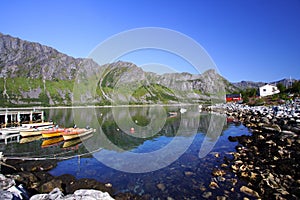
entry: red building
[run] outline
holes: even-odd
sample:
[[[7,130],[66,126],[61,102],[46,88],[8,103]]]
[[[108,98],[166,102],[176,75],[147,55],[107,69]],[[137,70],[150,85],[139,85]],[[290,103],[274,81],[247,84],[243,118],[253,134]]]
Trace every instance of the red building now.
[[[241,94],[226,94],[226,102],[238,102],[242,101],[242,97]]]

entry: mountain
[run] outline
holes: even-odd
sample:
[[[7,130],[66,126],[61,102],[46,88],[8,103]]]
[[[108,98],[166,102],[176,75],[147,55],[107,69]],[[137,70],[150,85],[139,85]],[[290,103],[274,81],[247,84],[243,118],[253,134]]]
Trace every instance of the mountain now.
[[[291,87],[294,82],[298,80],[290,78],[289,79],[285,78],[286,79],[282,79],[278,81],[270,82],[270,84],[274,84],[277,85],[279,83],[283,84],[286,88]]]
[[[240,82],[232,83],[234,86],[241,90],[243,90],[249,88],[257,88],[262,86],[268,83],[264,82],[260,82],[246,81],[242,81]],[[296,81],[298,80],[294,79],[289,79],[285,78],[277,81],[270,82],[267,84],[271,84],[276,85],[279,83],[283,84],[287,89],[289,87]]]
[[[86,105],[93,104],[97,105],[118,104],[139,104],[192,102],[206,102],[212,99],[219,100],[223,100],[224,93],[236,90],[236,87],[231,84],[214,70],[209,70],[201,74],[175,73],[159,75],[151,72],[146,72],[132,63],[120,61],[100,66],[91,59],[79,58],[75,58],[59,52],[53,48],[36,43],[26,41],[0,33],[0,102],[2,106],[34,106],[39,105],[43,106],[66,105]]]
[[[262,86],[266,84],[267,83],[261,82],[245,81],[240,81],[242,82],[231,83],[235,86],[241,90],[243,90],[249,88],[257,88]]]

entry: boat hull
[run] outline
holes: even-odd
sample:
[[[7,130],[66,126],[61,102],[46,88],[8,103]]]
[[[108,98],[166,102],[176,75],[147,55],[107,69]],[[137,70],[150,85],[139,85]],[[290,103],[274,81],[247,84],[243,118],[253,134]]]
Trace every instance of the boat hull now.
[[[65,130],[66,129],[59,128],[57,129],[53,129],[45,131],[41,131],[41,133],[43,137],[44,138],[48,138],[61,136],[61,135]]]
[[[62,135],[65,141],[66,140],[70,140],[75,139],[81,137],[83,137],[92,133],[96,130],[93,129],[89,129],[91,130],[87,130],[81,133],[62,133]]]
[[[20,135],[23,137],[28,137],[41,135],[41,131],[37,130],[31,130],[27,131],[20,131]]]

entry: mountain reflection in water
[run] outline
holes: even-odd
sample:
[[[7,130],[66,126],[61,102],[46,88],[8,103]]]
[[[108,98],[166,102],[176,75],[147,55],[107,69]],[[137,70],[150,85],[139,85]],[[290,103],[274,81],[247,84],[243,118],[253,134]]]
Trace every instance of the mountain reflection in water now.
[[[34,140],[24,143],[12,143],[0,146],[5,156],[16,156],[58,158],[77,156],[74,158],[58,162],[58,166],[49,172],[55,176],[66,174],[71,174],[79,178],[93,178],[99,181],[112,183],[117,192],[130,192],[140,194],[148,194],[153,197],[171,198],[201,198],[202,192],[199,190],[200,186],[209,184],[211,171],[219,161],[213,156],[212,152],[218,152],[223,155],[234,150],[235,143],[230,143],[227,139],[229,135],[248,134],[248,129],[243,126],[227,125],[225,115],[198,112],[198,106],[187,106],[187,112],[181,114],[178,107],[148,106],[150,107],[130,107],[96,108],[54,109],[45,110],[46,118],[64,127],[69,127],[75,124],[79,127],[84,127],[88,126],[96,129],[95,133],[91,136],[75,142],[72,149],[72,144],[61,143],[42,148],[43,139]],[[176,116],[168,116],[168,112],[179,112]],[[158,189],[157,184],[164,184],[165,190]]]

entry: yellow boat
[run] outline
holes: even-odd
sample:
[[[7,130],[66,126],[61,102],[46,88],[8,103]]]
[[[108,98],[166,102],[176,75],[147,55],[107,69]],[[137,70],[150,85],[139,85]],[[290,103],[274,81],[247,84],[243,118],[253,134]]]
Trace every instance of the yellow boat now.
[[[43,141],[41,147],[42,145],[42,148],[51,146],[55,145],[60,142],[64,140],[63,137],[58,137],[49,139]]]
[[[54,129],[44,130],[46,131],[41,131],[41,133],[43,137],[44,138],[48,138],[61,136],[61,133],[64,132],[65,129],[61,128],[52,128]]]

